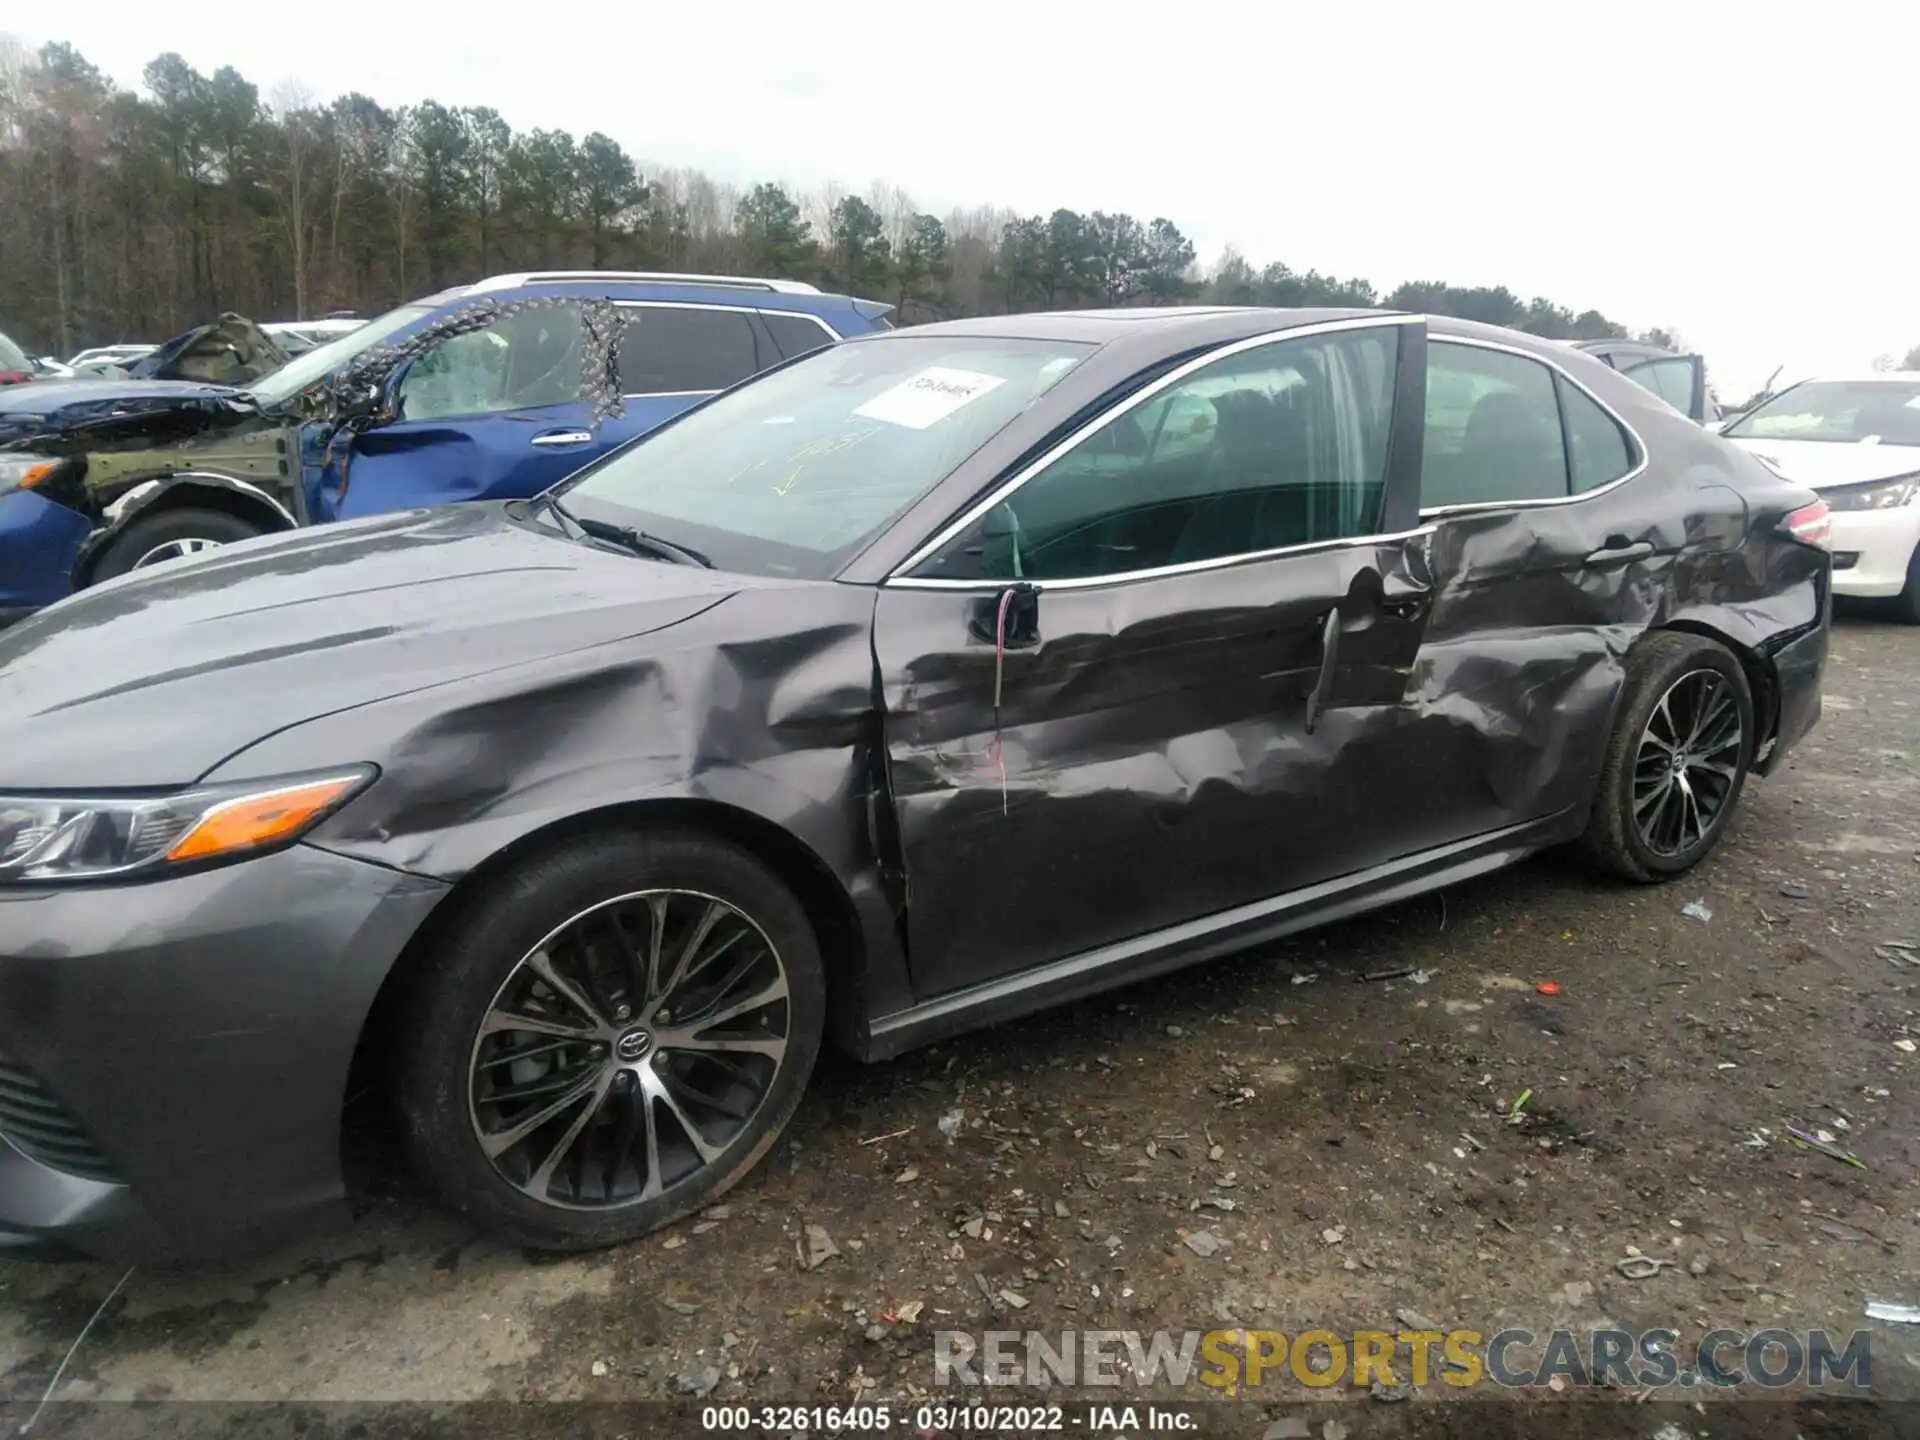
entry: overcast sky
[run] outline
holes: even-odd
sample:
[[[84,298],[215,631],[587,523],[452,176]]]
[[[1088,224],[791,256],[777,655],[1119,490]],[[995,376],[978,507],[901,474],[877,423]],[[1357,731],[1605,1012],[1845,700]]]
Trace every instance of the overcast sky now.
[[[71,6],[16,6],[0,25],[32,43],[63,38],[129,86],[154,54],[175,49],[203,71],[232,63],[267,94],[292,81],[321,99],[356,88],[385,103],[492,104],[516,127],[606,131],[640,158],[705,167],[725,180],[901,184],[927,209],[992,202],[1028,211],[1099,208],[1174,219],[1209,263],[1231,242],[1252,259],[1369,278],[1384,291],[1405,278],[1500,285],[1641,325],[1669,326],[1706,355],[1723,398],[1739,398],[1783,363],[1790,373],[1867,367],[1875,355],[1920,345],[1920,235],[1916,229],[1914,57],[1920,50],[1920,7],[1888,0],[1771,8],[1706,0],[1614,0],[1592,5],[1267,0],[1266,4],[902,3],[643,5],[389,4],[308,12],[284,3],[220,7],[92,0]]]

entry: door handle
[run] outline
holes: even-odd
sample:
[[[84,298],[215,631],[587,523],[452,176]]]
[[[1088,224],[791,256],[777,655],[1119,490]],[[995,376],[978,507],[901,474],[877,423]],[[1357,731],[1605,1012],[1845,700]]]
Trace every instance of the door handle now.
[[[1623,564],[1650,557],[1655,553],[1655,547],[1651,541],[1628,542],[1624,536],[1610,536],[1605,547],[1588,554],[1585,563],[1590,566],[1602,566]]]
[[[1341,626],[1337,606],[1330,609],[1321,629],[1321,663],[1316,683],[1308,696],[1304,727],[1306,733],[1312,734],[1325,710],[1333,688]]]
[[[1399,619],[1414,619],[1423,614],[1431,600],[1432,588],[1405,574],[1389,571],[1382,575],[1378,609],[1386,616]]]
[[[532,445],[549,447],[578,445],[590,443],[593,438],[592,432],[583,430],[545,432],[532,438]]]

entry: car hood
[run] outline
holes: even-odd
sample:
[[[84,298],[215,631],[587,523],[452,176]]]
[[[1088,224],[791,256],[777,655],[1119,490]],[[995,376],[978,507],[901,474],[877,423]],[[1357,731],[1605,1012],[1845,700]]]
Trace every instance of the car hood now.
[[[129,375],[144,378],[238,384],[257,379],[285,365],[291,357],[272,337],[250,319],[228,311],[216,321],[187,331],[124,365]]]
[[[465,504],[256,539],[201,558],[152,568],[73,596],[0,634],[0,789],[99,788],[190,784],[239,749],[289,725],[478,674],[654,631],[709,610],[746,582],[741,577],[627,556],[514,522],[499,505]]]
[[[1817,490],[1827,487],[1867,482],[1920,472],[1920,447],[1823,441],[1801,441],[1767,438],[1727,437],[1733,442],[1771,464],[1790,480]]]
[[[82,438],[138,430],[163,417],[175,418],[190,413],[203,414],[210,425],[240,413],[254,413],[256,408],[243,392],[230,387],[189,382],[112,379],[75,379],[0,389],[0,449],[55,437]]]

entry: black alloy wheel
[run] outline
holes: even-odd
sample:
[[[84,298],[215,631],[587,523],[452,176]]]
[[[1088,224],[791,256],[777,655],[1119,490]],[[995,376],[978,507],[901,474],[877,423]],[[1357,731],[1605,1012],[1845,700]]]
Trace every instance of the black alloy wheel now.
[[[418,1171],[443,1201],[498,1236],[541,1249],[580,1251],[631,1239],[698,1210],[749,1173],[784,1130],[799,1105],[824,1033],[827,988],[815,931],[792,891],[753,854],[705,834],[675,829],[587,836],[474,884],[413,973],[398,1043],[400,1127]]]

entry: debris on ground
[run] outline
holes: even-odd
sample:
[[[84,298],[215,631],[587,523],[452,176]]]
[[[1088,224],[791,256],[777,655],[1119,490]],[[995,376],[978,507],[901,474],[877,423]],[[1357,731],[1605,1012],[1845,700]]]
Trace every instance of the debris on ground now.
[[[1903,1037],[1892,1042],[1896,1048],[1906,1053],[1915,1053],[1917,1048],[1915,1040]]]
[[[938,1131],[951,1143],[963,1125],[965,1117],[964,1110],[957,1107],[941,1115],[937,1123]]]
[[[1688,918],[1705,923],[1710,922],[1712,918],[1712,911],[1703,900],[1693,900],[1682,907],[1681,913]]]
[[[1423,1331],[1438,1331],[1443,1328],[1436,1322],[1427,1317],[1423,1313],[1409,1307],[1402,1307],[1396,1311],[1396,1317],[1408,1330]]]
[[[1412,967],[1394,967],[1366,973],[1359,978],[1364,982],[1388,981],[1413,975],[1414,971]]]
[[[1512,1102],[1508,1110],[1506,1118],[1509,1125],[1518,1126],[1522,1123],[1524,1116],[1524,1109],[1533,1093],[1530,1087],[1522,1091]]]
[[[1212,1231],[1195,1231],[1184,1236],[1184,1244],[1194,1253],[1203,1258],[1209,1258],[1218,1253],[1224,1243]]]
[[[609,1368],[605,1360],[594,1360],[590,1368],[590,1373],[596,1378],[605,1377],[609,1372]]]
[[[1795,883],[1790,883],[1779,886],[1779,894],[1786,898],[1803,900],[1812,898],[1812,892],[1807,886]]]
[[[709,1365],[693,1371],[674,1374],[672,1384],[676,1394],[696,1398],[702,1398],[711,1393],[720,1383],[721,1371],[718,1365]]]
[[[1663,1269],[1678,1266],[1677,1261],[1635,1253],[1627,1255],[1615,1263],[1616,1270],[1626,1278],[1634,1280],[1648,1279],[1658,1276]]]
[[[1536,992],[1542,996],[1553,997],[1558,996],[1561,992],[1561,988],[1558,982],[1551,980],[1546,980],[1538,983],[1535,987]]]
[[[811,1271],[842,1253],[824,1226],[809,1223],[805,1228],[805,1239],[795,1245],[802,1270]]]
[[[894,1177],[894,1183],[898,1185],[909,1184],[918,1178],[920,1173],[917,1167],[909,1166]]]
[[[1830,1158],[1853,1167],[1864,1170],[1868,1168],[1859,1158],[1832,1143],[1832,1136],[1826,1132],[1808,1133],[1791,1126],[1783,1126],[1793,1142],[1805,1148],[1812,1149]]]
[[[1903,1324],[1920,1324],[1920,1306],[1880,1301],[1870,1301],[1864,1310],[1867,1318]]]

